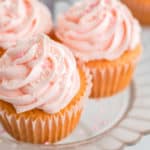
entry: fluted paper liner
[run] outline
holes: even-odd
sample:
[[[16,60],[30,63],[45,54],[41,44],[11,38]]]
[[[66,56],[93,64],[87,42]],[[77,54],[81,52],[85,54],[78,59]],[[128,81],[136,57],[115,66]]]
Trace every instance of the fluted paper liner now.
[[[115,68],[96,69],[91,69],[91,73],[93,78],[93,86],[91,92],[91,96],[92,98],[96,98],[110,96],[120,91],[126,87],[129,83],[131,79],[135,66],[134,64],[124,64],[126,65],[119,66]]]
[[[34,110],[27,112],[19,114],[18,115],[12,105],[7,103],[0,101],[0,119],[4,127],[9,134],[16,139],[20,141],[28,142],[33,143],[38,143],[38,144],[47,142],[49,143],[53,143],[58,141],[70,134],[77,125],[79,121],[83,108],[83,104],[85,99],[89,96],[90,92],[91,84],[91,78],[88,71],[86,69],[86,73],[80,70],[81,82],[80,90],[68,106],[59,112],[55,114],[49,114],[44,112],[40,110]]]
[[[137,62],[138,62],[141,51],[141,46],[138,46],[134,51],[126,53],[123,57],[119,59],[112,63],[106,62],[98,64],[95,64],[95,62],[91,64],[89,64],[85,66],[89,69],[92,76],[92,80],[93,86],[92,88],[90,97],[93,98],[99,98],[111,96],[126,88],[129,84],[132,78],[134,71],[136,67]],[[131,57],[128,57],[129,56]]]
[[[144,25],[150,25],[150,1],[148,0],[122,0],[122,2],[124,2],[129,8],[132,12],[133,14],[140,22],[141,23]]]

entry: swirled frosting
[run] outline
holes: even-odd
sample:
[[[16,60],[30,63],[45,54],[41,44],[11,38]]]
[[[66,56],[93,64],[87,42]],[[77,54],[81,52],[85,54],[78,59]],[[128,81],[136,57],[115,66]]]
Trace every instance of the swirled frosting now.
[[[55,113],[59,111],[69,104],[72,99],[77,93],[80,87],[80,81],[79,72],[78,72],[75,59],[72,54],[67,48],[62,45],[51,40],[45,35],[39,35],[33,39],[22,42],[20,42],[14,47],[5,52],[5,53],[0,59],[0,99],[13,105],[18,113],[23,112],[37,108],[49,113]]]
[[[47,7],[43,4],[37,0],[0,0],[0,47],[7,49],[7,48],[15,45],[17,40],[29,38],[34,35],[36,34],[43,33],[50,33],[50,32],[52,28],[52,24],[51,15]]]
[[[80,58],[84,61],[105,59],[108,60],[112,60],[116,59],[122,55],[126,50],[131,50],[135,48],[140,41],[140,28],[139,24],[135,18],[131,14],[127,7],[120,2],[116,0],[84,0],[77,3],[65,13],[58,18],[58,24],[56,30],[56,34],[60,40],[72,50],[76,57]]]

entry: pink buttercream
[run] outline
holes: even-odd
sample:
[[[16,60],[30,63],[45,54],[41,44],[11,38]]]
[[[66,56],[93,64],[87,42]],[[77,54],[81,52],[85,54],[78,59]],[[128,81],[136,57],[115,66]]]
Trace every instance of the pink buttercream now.
[[[140,28],[139,24],[135,18],[131,14],[127,7],[120,2],[116,0],[83,0],[77,3],[71,8],[63,15],[58,18],[58,24],[56,30],[56,34],[64,44],[68,46],[73,52],[75,56],[85,61],[93,60],[98,59],[102,59],[113,60],[121,56],[125,51],[129,49],[131,50],[135,48],[140,41]]]
[[[37,0],[0,0],[0,47],[4,48],[8,49],[7,48],[15,45],[17,40],[29,38],[34,35],[36,34],[43,33],[50,33],[50,32],[52,28],[52,24],[51,15],[47,7],[43,4]]]
[[[23,112],[37,108],[41,109],[46,112],[51,113],[55,113],[59,111],[69,104],[69,103],[76,94],[80,87],[80,79],[75,60],[72,53],[68,49],[62,45],[51,40],[45,35],[40,35],[29,41],[20,42],[14,47],[5,52],[5,53],[0,59],[0,99],[12,104],[16,109],[17,113]]]

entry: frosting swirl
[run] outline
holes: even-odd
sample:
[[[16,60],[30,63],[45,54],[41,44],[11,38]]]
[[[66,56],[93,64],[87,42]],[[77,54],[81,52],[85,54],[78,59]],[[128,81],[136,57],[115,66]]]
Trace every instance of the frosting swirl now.
[[[127,7],[120,2],[116,0],[84,0],[77,3],[64,14],[58,18],[58,23],[56,31],[56,34],[60,40],[72,50],[76,57],[80,58],[84,61],[105,59],[108,60],[113,60],[119,57],[127,50],[131,50],[135,48],[139,44],[140,40],[140,27],[136,19],[135,20]]]
[[[20,42],[14,47],[5,52],[5,53],[0,59],[0,98],[6,102],[11,103],[16,109],[17,113],[23,112],[37,108],[49,113],[55,113],[59,111],[69,104],[72,99],[77,93],[80,87],[80,81],[79,72],[78,72],[75,59],[70,51],[64,46],[49,39],[49,37],[45,35],[40,35],[32,39],[25,42]]]
[[[47,7],[43,4],[37,0],[0,0],[0,47],[7,49],[7,48],[15,45],[18,40],[25,38],[29,38],[34,35],[36,34],[43,33],[48,33],[50,32],[52,28],[52,24],[51,15]]]

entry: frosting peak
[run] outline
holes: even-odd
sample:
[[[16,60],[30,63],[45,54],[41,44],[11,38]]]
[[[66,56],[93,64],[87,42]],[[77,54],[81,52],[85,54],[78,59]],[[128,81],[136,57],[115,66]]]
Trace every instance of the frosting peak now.
[[[76,56],[84,61],[99,59],[103,59],[112,60],[116,59],[122,55],[126,50],[133,49],[139,44],[140,40],[140,27],[136,19],[132,15],[126,6],[120,2],[116,0],[84,0],[77,3],[64,14],[60,16],[58,20],[58,24],[56,33],[60,40],[71,49]]]
[[[19,43],[14,47],[5,52],[5,53],[0,59],[0,99],[10,103],[16,108],[17,112],[22,112],[34,109],[34,108],[38,108],[50,113],[54,113],[59,111],[69,104],[72,99],[77,93],[80,87],[80,79],[75,60],[72,54],[68,49],[61,45],[51,40],[45,35],[40,35],[30,40],[23,42]]]
[[[37,0],[0,0],[0,47],[4,48],[8,49],[7,48],[15,45],[18,40],[25,38],[29,38],[34,35],[36,34],[43,33],[48,33],[51,31],[52,25],[51,15],[47,7],[43,4]]]

